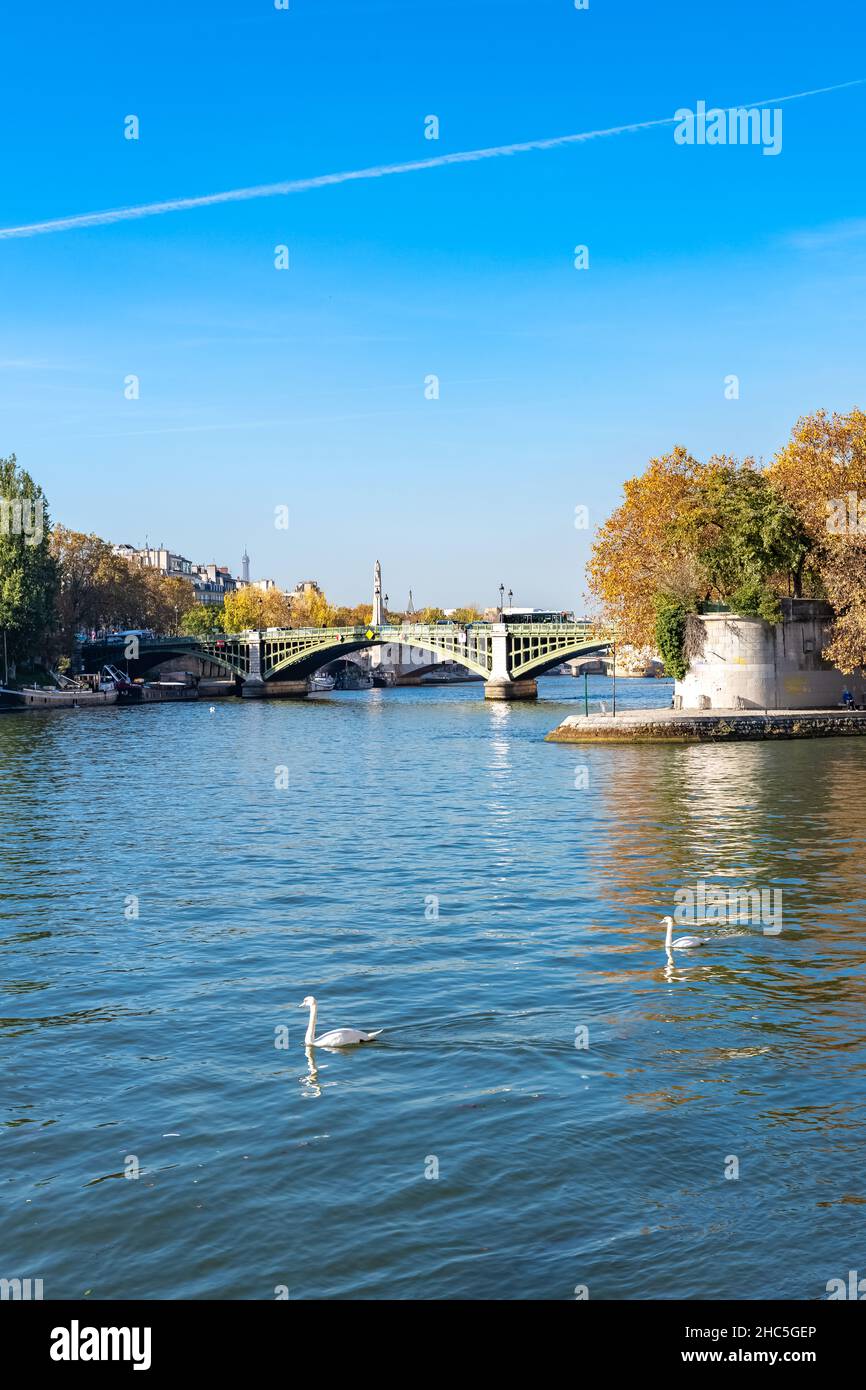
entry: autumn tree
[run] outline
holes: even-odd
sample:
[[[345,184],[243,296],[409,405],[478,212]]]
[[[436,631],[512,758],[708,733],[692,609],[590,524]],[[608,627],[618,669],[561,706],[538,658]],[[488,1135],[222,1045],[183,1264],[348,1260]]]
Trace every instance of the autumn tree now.
[[[696,557],[694,535],[680,533],[678,527],[685,512],[699,504],[704,467],[679,445],[670,453],[651,460],[644,473],[624,483],[624,500],[600,529],[594,543],[588,567],[589,590],[600,603],[605,623],[614,629],[620,641],[639,646],[655,643],[656,597],[662,593],[690,607],[708,589],[708,576]]]
[[[252,586],[248,586],[227,595],[224,601],[224,629],[229,632],[238,632],[246,630],[260,630],[270,627],[290,627],[292,620],[292,603],[286,595],[276,590],[265,590]]]
[[[115,553],[111,545],[96,535],[76,532],[58,524],[52,530],[50,546],[59,577],[56,610],[56,626],[61,647],[69,650],[77,634],[83,630],[106,628],[151,628],[158,632],[174,631],[180,613],[191,607],[194,589],[188,580],[163,575],[159,570],[130,562]]]
[[[177,576],[166,576],[157,570],[143,567],[142,601],[136,610],[142,615],[140,621],[129,619],[129,626],[141,626],[151,628],[157,632],[178,631],[180,615],[189,608],[194,596],[194,590],[190,581]],[[129,569],[134,571],[137,567],[129,564]]]
[[[822,410],[798,419],[789,441],[774,458],[768,470],[769,480],[797,510],[814,542],[822,546],[833,532],[832,521],[839,513],[839,502],[847,503],[851,492],[866,504],[866,413],[855,408],[848,414],[830,414]]]
[[[108,604],[104,590],[105,571],[112,558],[111,547],[97,536],[76,532],[57,523],[51,533],[51,550],[59,573],[59,589],[57,599],[57,615],[60,638],[68,649],[79,631],[104,626]]]
[[[290,626],[298,628],[314,628],[335,626],[336,609],[330,604],[324,594],[319,591],[311,591],[295,597],[291,603]]]
[[[333,616],[333,626],[368,626],[372,619],[372,604],[366,603],[350,607],[342,606],[335,608]],[[398,615],[389,615],[389,620],[394,621]]]
[[[741,463],[727,456],[714,456],[702,464],[679,447],[670,454],[651,461],[643,474],[625,484],[625,500],[598,533],[588,568],[591,591],[601,603],[604,626],[612,628],[619,640],[639,646],[654,644],[663,654],[667,673],[681,678],[685,667],[684,647],[687,615],[712,598],[741,613],[776,621],[780,616],[780,597],[802,594],[804,574],[811,574],[813,541],[797,507],[750,458]]]
[[[789,441],[773,460],[767,476],[798,513],[813,544],[812,561],[824,593],[836,616],[826,657],[847,672],[866,665],[866,413],[857,408],[844,415],[820,410],[797,421]]]

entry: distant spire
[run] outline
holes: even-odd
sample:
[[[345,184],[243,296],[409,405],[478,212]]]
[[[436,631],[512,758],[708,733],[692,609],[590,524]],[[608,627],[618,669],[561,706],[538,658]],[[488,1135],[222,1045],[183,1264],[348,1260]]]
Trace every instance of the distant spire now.
[[[249,584],[250,580],[250,559],[245,545],[243,557],[242,558],[242,578],[245,584]]]

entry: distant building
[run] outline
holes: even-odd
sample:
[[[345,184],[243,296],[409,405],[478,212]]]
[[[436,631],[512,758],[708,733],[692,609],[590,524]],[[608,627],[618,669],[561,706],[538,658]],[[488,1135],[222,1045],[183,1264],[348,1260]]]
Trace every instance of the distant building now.
[[[193,565],[191,577],[198,603],[218,606],[222,604],[228,594],[235,592],[238,587],[238,582],[230,573],[227,566],[207,565]]]
[[[163,574],[169,577],[191,578],[193,569],[192,562],[181,555],[173,552],[164,547],[146,547],[134,552],[133,558],[144,567],[157,569]]]
[[[291,591],[283,590],[274,578],[267,578],[252,580],[241,577],[236,580],[235,584],[238,589],[253,588],[266,593],[280,593],[291,603],[313,596],[321,596],[322,592],[316,580],[304,580],[297,583]]]
[[[316,580],[311,579],[299,581],[295,586],[293,590],[287,595],[291,601],[318,596],[322,596],[322,591]]]
[[[124,559],[129,563],[137,562],[138,552],[136,548],[128,543],[113,545],[112,550],[114,554],[119,556]]]
[[[250,580],[250,558],[245,548],[241,562],[242,574],[233,578],[228,567],[215,564],[197,564],[163,546],[138,548],[128,543],[113,545],[113,552],[129,562],[157,570],[168,577],[185,579],[193,585],[196,603],[217,606],[221,605],[228,594],[250,587],[266,593],[282,593],[291,602],[323,595],[319,584],[313,579],[300,580],[291,591],[285,592],[273,578]]]
[[[164,547],[152,547],[136,548],[128,544],[113,546],[113,552],[131,563],[136,563],[145,568],[155,569],[167,577],[185,579],[192,584],[196,603],[220,606],[228,594],[234,592],[238,585],[227,567],[214,564],[195,564],[185,557]]]
[[[235,581],[238,589],[254,588],[264,592],[274,592],[279,591],[279,587],[274,579],[245,580],[240,578]]]

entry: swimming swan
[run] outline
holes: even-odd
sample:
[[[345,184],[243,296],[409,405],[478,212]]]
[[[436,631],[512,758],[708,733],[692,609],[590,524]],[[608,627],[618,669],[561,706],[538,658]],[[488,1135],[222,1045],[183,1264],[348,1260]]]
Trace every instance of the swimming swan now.
[[[686,949],[698,947],[708,943],[709,939],[688,935],[672,940],[673,925],[673,917],[667,916],[662,919],[662,925],[666,926],[665,948],[668,953],[673,949]]]
[[[310,1017],[305,1039],[305,1046],[342,1047],[373,1041],[383,1030],[368,1033],[354,1028],[344,1028],[333,1030],[316,1039],[315,1034],[318,1005],[315,997],[307,996],[299,1007],[310,1009]]]

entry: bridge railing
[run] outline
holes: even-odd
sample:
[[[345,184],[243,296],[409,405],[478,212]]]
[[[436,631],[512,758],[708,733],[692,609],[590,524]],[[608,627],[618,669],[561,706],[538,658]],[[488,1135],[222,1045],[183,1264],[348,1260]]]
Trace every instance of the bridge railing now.
[[[251,629],[236,633],[179,634],[174,636],[139,637],[139,644],[149,648],[176,646],[179,642],[192,643],[238,642],[265,639],[325,639],[335,634],[354,640],[364,641],[368,632],[393,634],[400,633],[418,637],[467,631],[482,635],[495,625],[477,620],[470,623],[414,623],[410,622],[356,625],[344,627],[322,627]],[[527,636],[560,635],[564,638],[586,640],[593,638],[604,639],[592,622],[506,622],[504,626],[509,633]],[[132,633],[114,633],[92,639],[88,637],[79,642],[80,646],[126,645]]]
[[[203,640],[197,636],[191,636],[182,634],[174,637],[163,636],[143,637],[138,634],[128,633],[117,634],[113,633],[95,639],[87,638],[76,644],[82,647],[102,647],[108,645],[126,646],[134,635],[138,639],[139,645],[156,646],[176,646],[178,642]],[[214,634],[221,637],[224,634]]]
[[[510,634],[519,635],[524,634],[528,636],[561,634],[565,638],[570,639],[576,637],[589,639],[595,632],[595,625],[591,623],[553,623],[525,623],[505,624],[507,630]]]

